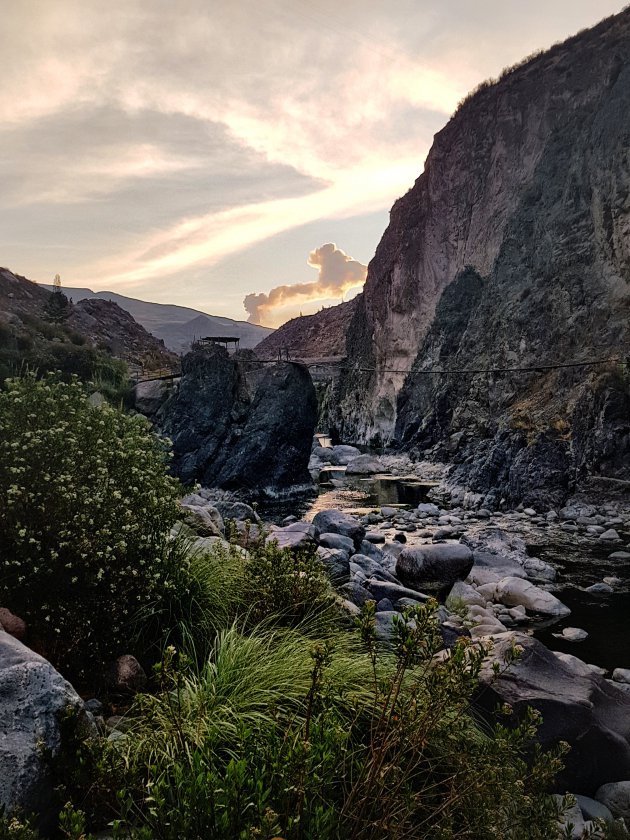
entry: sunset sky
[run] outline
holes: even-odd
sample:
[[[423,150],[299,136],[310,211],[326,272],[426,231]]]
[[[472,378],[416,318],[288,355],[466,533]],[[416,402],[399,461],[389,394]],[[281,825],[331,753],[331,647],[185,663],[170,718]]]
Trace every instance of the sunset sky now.
[[[623,8],[619,0],[440,0],[179,0],[3,0],[0,37],[3,65],[0,92],[0,264],[32,279],[48,283],[59,272],[65,285],[115,291],[147,300],[181,304],[215,314],[276,325],[302,310],[305,314],[355,294],[386,224],[391,203],[408,189],[420,173],[434,133],[443,126],[465,92],[536,49],[546,47]]]

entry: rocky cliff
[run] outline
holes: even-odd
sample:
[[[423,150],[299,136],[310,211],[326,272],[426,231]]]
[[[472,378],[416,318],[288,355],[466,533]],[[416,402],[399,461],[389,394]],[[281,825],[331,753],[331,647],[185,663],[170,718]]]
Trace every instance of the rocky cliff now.
[[[342,378],[337,427],[347,442],[396,441],[422,454],[445,455],[462,465],[458,477],[476,492],[542,501],[563,497],[574,481],[590,473],[630,479],[630,381],[622,364],[541,368],[611,358],[625,359],[630,347],[630,9],[509,71],[468,98],[435,140],[422,174],[411,190],[393,206],[389,225],[370,264],[365,288],[347,335],[349,370]]]

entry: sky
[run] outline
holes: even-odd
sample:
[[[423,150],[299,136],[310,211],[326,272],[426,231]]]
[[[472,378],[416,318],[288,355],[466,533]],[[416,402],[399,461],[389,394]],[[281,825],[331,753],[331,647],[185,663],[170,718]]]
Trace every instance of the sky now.
[[[0,90],[0,264],[35,281],[48,282],[59,272],[63,285],[113,291],[150,301],[180,304],[214,314],[276,326],[288,318],[348,299],[358,292],[395,200],[409,189],[420,174],[433,137],[469,90],[537,49],[547,47],[623,8],[624,3],[605,0],[310,0],[48,0],[3,0],[0,45],[3,66]]]

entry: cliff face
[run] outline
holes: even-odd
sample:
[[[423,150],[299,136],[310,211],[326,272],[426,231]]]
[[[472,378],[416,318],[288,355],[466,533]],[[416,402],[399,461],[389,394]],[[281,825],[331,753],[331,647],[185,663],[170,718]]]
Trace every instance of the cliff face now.
[[[396,440],[423,452],[444,450],[457,460],[477,461],[494,454],[508,472],[517,455],[548,440],[561,461],[583,470],[600,457],[595,438],[607,441],[603,448],[628,444],[628,418],[624,374],[613,367],[564,368],[543,373],[436,375],[426,371],[516,368],[584,361],[627,353],[630,345],[630,11],[625,11],[526,63],[471,97],[436,137],[424,170],[412,189],[392,207],[390,223],[369,267],[364,293],[348,333],[349,372],[343,377],[337,422],[342,436],[347,441]],[[623,457],[605,468],[620,476],[626,467]],[[494,446],[500,438],[510,454],[497,455]],[[485,441],[486,455],[479,453],[479,441]],[[479,480],[480,493],[492,482]]]

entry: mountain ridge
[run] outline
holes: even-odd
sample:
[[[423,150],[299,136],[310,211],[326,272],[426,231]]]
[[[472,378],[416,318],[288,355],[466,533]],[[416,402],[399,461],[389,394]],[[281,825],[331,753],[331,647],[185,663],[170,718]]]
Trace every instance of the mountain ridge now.
[[[216,316],[188,307],[171,304],[156,303],[133,298],[115,292],[105,291],[94,292],[87,287],[68,287],[63,290],[75,302],[87,299],[111,300],[130,313],[136,321],[152,334],[163,341],[169,349],[180,354],[188,351],[193,340],[209,334],[230,330],[229,334],[240,338],[243,349],[251,349],[273,331],[272,329],[221,316]],[[45,284],[39,284],[46,288],[53,288]]]

